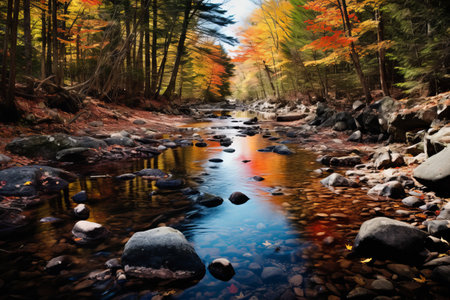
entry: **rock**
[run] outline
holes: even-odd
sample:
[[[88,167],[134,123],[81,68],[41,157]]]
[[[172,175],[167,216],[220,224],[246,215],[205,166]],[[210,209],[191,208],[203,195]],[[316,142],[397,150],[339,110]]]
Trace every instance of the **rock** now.
[[[295,287],[297,286],[301,286],[301,285],[303,281],[303,276],[298,274],[299,275],[295,275],[290,278],[289,277],[289,281],[290,285]]]
[[[59,224],[64,222],[64,220],[63,219],[51,216],[47,216],[49,217],[44,217],[39,220],[40,223],[55,224]]]
[[[389,181],[389,182],[378,184],[376,185],[368,191],[368,195],[377,197],[379,196],[383,197],[387,197],[395,199],[401,198],[405,196],[405,194],[403,186],[400,182],[396,181]]]
[[[347,141],[356,142],[360,142],[362,139],[362,134],[360,130],[358,130],[354,132],[348,137]]]
[[[450,240],[450,221],[448,220],[433,220],[429,221],[426,221],[427,230],[430,235],[440,238],[442,238],[448,241]]]
[[[105,139],[105,142],[109,145],[118,145],[127,147],[131,147],[135,146],[135,142],[130,138],[122,136],[123,137],[112,137]]]
[[[403,264],[388,264],[387,267],[388,269],[401,277],[411,279],[415,277],[415,275],[411,268],[407,265]]]
[[[345,186],[350,187],[357,187],[358,185],[357,183],[337,173],[333,173],[320,181],[321,184],[328,187],[332,186],[333,187]]]
[[[153,169],[149,168],[151,169],[143,169],[135,173],[137,176],[141,176],[147,179],[153,180],[167,178],[170,176],[168,174],[159,169]]]
[[[414,178],[422,184],[438,192],[442,193],[446,195],[450,193],[450,189],[447,187],[450,186],[450,147],[445,148],[445,149],[429,158],[415,169],[413,173]]]
[[[442,208],[438,216],[437,217],[438,220],[450,220],[450,203],[446,203]]]
[[[402,201],[403,204],[410,207],[418,207],[424,204],[424,201],[414,196],[411,196],[404,198]]]
[[[209,145],[207,143],[203,142],[198,142],[194,145],[197,147],[206,147]]]
[[[61,169],[44,166],[34,165],[29,166],[8,168],[9,169],[0,170],[0,182],[6,182],[0,189],[0,196],[17,196],[21,197],[34,196],[40,191],[53,191],[65,188],[68,183],[64,180],[73,181],[76,179],[76,175]]]
[[[84,204],[79,204],[74,208],[73,212],[75,216],[76,217],[83,220],[88,219],[90,214],[90,209]]]
[[[330,160],[329,164],[335,166],[354,166],[360,164],[361,164],[361,158],[358,156],[347,156],[343,157],[332,157]]]
[[[335,123],[333,127],[333,130],[338,131],[343,131],[347,130],[347,126],[346,122],[342,121],[339,121]]]
[[[218,258],[213,261],[213,262],[209,264],[208,269],[211,274],[212,275],[216,278],[223,281],[228,281],[236,274],[232,265],[227,259],[223,258]]]
[[[431,278],[435,281],[443,283],[448,285],[449,283],[450,285],[450,265],[442,265],[444,266],[439,266],[434,269],[431,275]]]
[[[248,120],[243,122],[244,125],[253,125],[258,123],[258,119],[259,118],[255,117],[253,118],[252,118]]]
[[[417,143],[406,148],[405,151],[406,154],[410,154],[414,156],[418,155],[424,152],[424,147],[422,142],[418,143]]]
[[[72,263],[72,261],[70,257],[66,255],[64,255],[53,258],[46,263],[45,269],[48,273],[54,275],[58,274],[63,270],[68,268]]]
[[[450,265],[450,256],[445,256],[443,257],[437,258],[427,262],[423,266],[427,268],[432,267],[434,267],[444,265]]]
[[[120,259],[114,258],[113,259],[109,259],[109,260],[105,262],[105,267],[111,270],[115,270],[122,269],[123,267],[119,260]]]
[[[227,148],[222,151],[229,153],[234,153],[236,150],[232,148]]]
[[[277,267],[265,267],[262,272],[261,275],[261,279],[266,282],[272,282],[276,281],[277,282],[286,280],[286,276],[285,272],[281,269]]]
[[[353,102],[352,106],[352,110],[355,111],[356,111],[364,107],[365,107],[365,103],[361,102],[363,101],[355,100],[357,101]]]
[[[135,178],[136,176],[135,174],[131,173],[126,173],[115,177],[116,179],[121,180],[131,180]]]
[[[223,203],[223,199],[220,197],[209,194],[201,194],[197,199],[198,203],[201,205],[208,207],[215,207],[220,205]]]
[[[223,160],[219,158],[211,158],[213,159],[209,159],[209,161],[215,163],[219,163],[223,162]]]
[[[448,242],[439,238],[432,236],[428,236],[426,240],[426,244],[425,246],[429,251],[434,252],[443,253],[447,252],[450,248],[450,246]]]
[[[21,214],[19,210],[4,208],[0,207],[0,237],[4,237],[21,231],[26,228],[30,221],[27,217]]]
[[[230,195],[229,200],[234,204],[238,205],[246,203],[249,199],[246,195],[240,192],[235,192]]]
[[[385,279],[377,279],[373,281],[370,286],[371,288],[372,289],[379,292],[392,292],[394,289],[393,283]]]
[[[0,165],[3,164],[5,164],[11,161],[11,158],[5,155],[0,153]]]
[[[349,292],[346,298],[347,299],[358,299],[356,300],[362,299],[360,300],[366,299],[370,299],[374,298],[376,294],[372,291],[369,290],[358,286]]]
[[[172,280],[197,280],[202,278],[205,273],[205,267],[201,260],[194,249],[181,232],[169,227],[160,227],[149,230],[135,233],[126,244],[122,256],[122,264],[124,265],[126,274],[135,277],[150,279]]]
[[[259,176],[255,175],[257,176],[253,176],[252,179],[256,181],[262,181],[265,179],[263,177]]]
[[[90,148],[98,150],[101,149],[106,148],[108,145],[102,140],[87,136],[75,137],[73,136],[69,138],[76,140],[76,147],[86,148]]]
[[[158,179],[155,184],[159,189],[180,189],[182,188],[184,184],[184,180],[180,179]]]
[[[379,169],[383,169],[389,167],[391,164],[391,156],[390,151],[386,150],[384,150],[375,154],[375,158],[374,163],[376,168]]]
[[[134,119],[133,124],[138,125],[142,125],[146,124],[146,121],[139,119],[136,120],[135,121]]]
[[[59,151],[56,154],[56,160],[60,161],[69,162],[85,162],[97,156],[97,154],[93,149],[81,147],[77,147],[73,148],[70,148]]]
[[[89,200],[88,199],[86,191],[83,190],[72,196],[72,200],[76,203],[85,203]]]
[[[7,150],[15,154],[22,155],[29,157],[42,157],[46,159],[54,159],[57,152],[64,149],[76,147],[76,140],[64,134],[57,134],[53,135],[41,135],[31,136],[16,138],[6,146],[6,150]]]
[[[405,165],[405,162],[403,156],[399,153],[392,153],[391,156],[391,167],[399,167]]]
[[[358,254],[364,257],[373,257],[383,259],[389,259],[397,261],[413,263],[422,262],[427,255],[426,251],[424,247],[427,234],[424,232],[407,223],[383,217],[377,217],[363,223],[355,240],[353,250]]]
[[[274,147],[272,151],[275,153],[283,155],[289,155],[294,153],[293,151],[289,149],[286,145],[278,145]]]
[[[104,125],[102,121],[93,121],[87,124],[91,125],[89,126],[96,127],[102,127]]]
[[[431,156],[441,151],[447,147],[450,143],[450,126],[447,126],[442,128],[437,132],[431,135],[426,135],[424,139],[424,147],[425,145],[424,152],[429,156]]]
[[[78,221],[72,229],[72,233],[74,237],[74,241],[78,244],[84,245],[85,244],[91,244],[103,241],[107,237],[109,233],[107,229],[101,225],[97,223],[86,221]]]
[[[289,122],[299,120],[305,117],[304,116],[303,114],[300,115],[296,114],[292,114],[290,115],[283,115],[277,116],[276,121],[279,122]]]

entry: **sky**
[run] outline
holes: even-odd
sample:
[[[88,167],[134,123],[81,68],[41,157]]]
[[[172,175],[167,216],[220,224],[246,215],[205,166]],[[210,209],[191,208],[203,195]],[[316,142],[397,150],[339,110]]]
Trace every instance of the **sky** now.
[[[230,36],[236,37],[240,27],[244,26],[247,19],[256,7],[256,5],[250,0],[226,0],[222,7],[228,11],[228,15],[233,15],[236,23],[227,27],[222,29],[221,31],[226,34]],[[224,44],[224,48],[228,51],[232,50],[237,48],[238,46],[233,47],[226,44]]]

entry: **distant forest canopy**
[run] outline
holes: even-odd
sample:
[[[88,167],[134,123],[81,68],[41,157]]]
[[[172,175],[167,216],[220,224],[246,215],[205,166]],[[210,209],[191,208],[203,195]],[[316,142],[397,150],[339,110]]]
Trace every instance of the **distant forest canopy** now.
[[[381,90],[385,96],[395,91],[416,96],[432,95],[450,90],[450,1],[446,0],[294,0],[255,0],[260,5],[253,12],[250,18],[250,25],[243,30],[239,38],[241,45],[236,54],[236,74],[234,79],[235,97],[239,99],[280,98],[295,97],[306,94],[324,97],[348,98],[364,96],[370,102],[372,90]]]
[[[230,94],[230,79],[233,74],[233,64],[220,44],[225,43],[234,44],[236,40],[221,33],[220,28],[234,22],[223,8],[220,1],[196,0],[9,0],[0,2],[0,32],[2,68],[1,83],[3,109],[13,109],[12,104],[15,95],[14,84],[18,82],[29,85],[29,92],[32,93],[33,78],[49,81],[59,86],[65,86],[80,93],[112,101],[138,96],[154,99],[197,98],[208,100],[223,99]]]

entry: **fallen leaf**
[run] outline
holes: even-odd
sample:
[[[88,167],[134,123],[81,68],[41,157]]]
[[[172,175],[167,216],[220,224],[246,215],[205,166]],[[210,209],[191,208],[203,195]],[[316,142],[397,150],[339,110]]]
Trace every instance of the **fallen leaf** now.
[[[240,294],[235,296],[236,299],[243,299],[245,296],[242,291]]]
[[[269,241],[266,240],[264,243],[261,243],[265,246],[268,247],[272,245]]]
[[[23,185],[26,186],[30,185],[33,183],[30,181],[25,182]]]
[[[360,261],[362,262],[360,263],[367,263],[373,260],[371,259],[373,258],[368,258]]]
[[[346,249],[350,251],[352,250],[352,245],[346,244],[345,245]]]
[[[439,258],[447,256],[447,254],[443,253],[442,253],[438,255]]]
[[[426,282],[426,278],[422,275],[419,275],[419,278],[413,278],[413,280],[419,283],[424,283]]]
[[[441,239],[441,243],[442,242],[448,245],[449,245],[449,242],[441,237],[440,241]]]
[[[238,288],[233,284],[229,287],[228,288],[228,289],[230,293],[234,294],[238,292]]]

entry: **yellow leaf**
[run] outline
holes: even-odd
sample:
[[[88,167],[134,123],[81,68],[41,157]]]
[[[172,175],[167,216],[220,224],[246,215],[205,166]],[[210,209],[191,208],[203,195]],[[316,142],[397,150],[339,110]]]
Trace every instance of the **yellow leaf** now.
[[[447,254],[443,253],[442,253],[438,255],[439,258],[447,256]]]
[[[360,261],[362,262],[360,263],[367,263],[373,260],[371,259],[373,258],[368,258]]]
[[[245,296],[242,291],[241,293],[240,291],[240,294],[235,296],[236,299],[243,299]]]
[[[350,251],[352,250],[352,245],[346,244],[345,245],[346,249]]]
[[[33,183],[30,181],[25,182],[23,185],[26,186],[30,185]]]
[[[449,242],[441,237],[440,241],[441,239],[441,242],[448,244],[446,245],[449,245]]]
[[[267,247],[273,245],[268,241],[267,240],[262,244]]]
[[[426,278],[422,275],[419,275],[419,278],[413,278],[413,280],[419,283],[424,283],[426,282]]]

